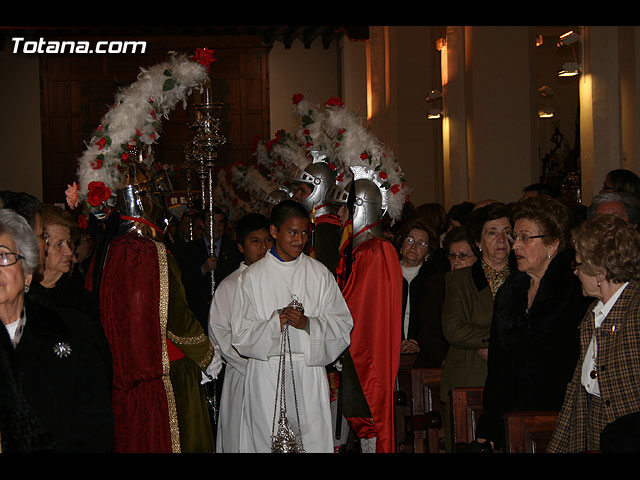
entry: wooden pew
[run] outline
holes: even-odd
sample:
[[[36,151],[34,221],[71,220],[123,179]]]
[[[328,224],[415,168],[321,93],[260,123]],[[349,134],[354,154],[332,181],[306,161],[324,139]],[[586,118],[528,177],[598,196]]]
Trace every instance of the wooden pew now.
[[[413,445],[410,428],[410,418],[412,413],[411,406],[411,370],[417,357],[417,353],[402,353],[400,357],[400,362],[399,369],[396,381],[396,387],[394,393],[394,424],[396,448],[396,452],[401,453],[413,453]]]
[[[476,424],[483,410],[483,387],[466,387],[462,388],[453,388],[450,393],[451,397],[452,419],[452,444],[454,447],[454,452],[456,444],[461,444],[465,445],[475,440],[475,430]]]
[[[439,453],[441,441],[444,437],[444,406],[440,399],[440,385],[442,374],[442,368],[411,369],[411,393],[412,399],[411,406],[412,410],[410,427],[413,432],[413,453]]]
[[[545,453],[547,446],[551,439],[555,426],[559,412],[555,411],[533,411],[529,412],[513,412],[505,415],[505,453]]]

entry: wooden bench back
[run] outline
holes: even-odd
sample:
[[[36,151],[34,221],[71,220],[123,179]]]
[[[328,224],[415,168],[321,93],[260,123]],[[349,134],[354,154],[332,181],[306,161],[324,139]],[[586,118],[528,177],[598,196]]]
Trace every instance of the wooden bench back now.
[[[556,423],[558,415],[557,411],[533,411],[529,412],[513,412],[505,415],[505,453],[545,453],[547,446],[551,439]]]
[[[477,421],[481,414],[483,409],[483,387],[465,387],[451,389],[452,419],[453,426],[452,430],[453,440],[452,444],[462,443],[466,444],[475,440],[475,429]]]

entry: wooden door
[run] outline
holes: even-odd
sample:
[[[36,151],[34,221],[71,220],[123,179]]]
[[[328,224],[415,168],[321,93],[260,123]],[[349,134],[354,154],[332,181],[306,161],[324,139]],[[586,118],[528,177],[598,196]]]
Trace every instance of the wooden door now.
[[[129,54],[43,54],[40,59],[41,71],[41,96],[43,201],[53,203],[64,203],[64,189],[76,179],[77,161],[108,108],[113,103],[117,88],[128,86],[135,81],[141,67],[147,67],[166,61],[170,50],[190,55],[199,47],[213,48],[217,61],[212,64],[210,74],[215,100],[222,102],[221,126],[226,142],[219,152],[218,165],[223,166],[237,161],[252,162],[250,147],[255,136],[269,138],[268,47],[253,37],[205,37],[167,36],[135,39],[148,41],[145,53]],[[193,98],[189,98],[187,110],[178,104],[168,119],[163,120],[161,136],[154,150],[155,159],[162,164],[172,165],[184,161],[184,145],[191,140],[192,134],[186,125],[194,119]],[[175,190],[185,188],[184,178],[179,175],[173,178]]]

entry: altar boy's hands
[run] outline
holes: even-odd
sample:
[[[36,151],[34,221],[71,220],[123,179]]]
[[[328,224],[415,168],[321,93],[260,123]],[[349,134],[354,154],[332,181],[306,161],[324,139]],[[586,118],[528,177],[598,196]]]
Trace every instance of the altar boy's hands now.
[[[281,328],[287,323],[295,328],[299,329],[303,329],[307,326],[308,320],[304,313],[296,309],[290,307],[286,307],[280,311],[280,322]]]

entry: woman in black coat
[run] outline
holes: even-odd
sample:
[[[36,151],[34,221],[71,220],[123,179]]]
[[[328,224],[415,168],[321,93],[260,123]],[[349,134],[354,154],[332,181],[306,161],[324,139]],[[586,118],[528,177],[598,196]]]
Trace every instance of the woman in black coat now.
[[[514,221],[513,248],[519,269],[511,275],[498,291],[495,300],[490,335],[488,358],[488,373],[484,388],[483,411],[476,428],[477,439],[481,444],[489,440],[494,448],[502,448],[505,438],[503,414],[514,411],[560,410],[566,387],[571,378],[579,353],[579,324],[591,300],[583,296],[580,283],[573,273],[572,262],[574,258],[574,251],[567,248],[569,216],[567,208],[560,202],[544,195],[523,200],[515,206],[511,216]]]
[[[448,263],[441,249],[438,249],[438,235],[420,220],[414,220],[408,224],[401,239],[400,252],[400,261],[403,273],[402,336],[401,353],[418,353],[413,368],[434,368],[441,367],[449,345],[443,335],[440,321],[444,299],[444,274],[448,269]]]
[[[30,288],[39,263],[39,247],[35,234],[24,218],[9,209],[0,209],[0,320],[7,332],[14,355],[7,355],[11,362],[16,386],[32,410],[43,429],[51,435],[55,449],[60,452],[108,452],[112,450],[113,437],[110,368],[99,350],[99,336],[92,322],[76,310],[46,306],[24,295]]]

